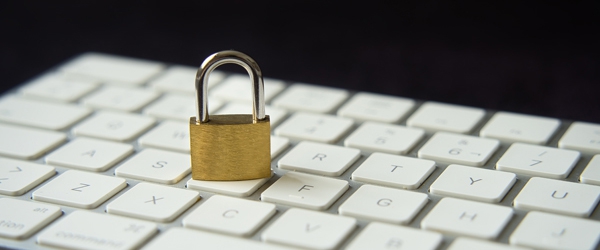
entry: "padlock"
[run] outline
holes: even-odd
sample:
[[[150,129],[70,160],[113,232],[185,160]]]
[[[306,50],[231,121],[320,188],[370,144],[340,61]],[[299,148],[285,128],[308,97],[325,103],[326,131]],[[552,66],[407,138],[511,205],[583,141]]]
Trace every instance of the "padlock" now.
[[[265,113],[264,88],[262,73],[257,63],[250,57],[240,52],[234,51],[222,51],[214,54],[205,59],[197,72],[195,82],[197,98],[197,117],[190,117],[190,138],[192,173],[192,178],[196,180],[231,181],[266,178],[271,176],[270,138],[270,118]],[[209,76],[214,69],[224,64],[238,64],[246,69],[251,78],[253,94],[253,114],[215,115],[208,115],[208,108],[207,85]]]

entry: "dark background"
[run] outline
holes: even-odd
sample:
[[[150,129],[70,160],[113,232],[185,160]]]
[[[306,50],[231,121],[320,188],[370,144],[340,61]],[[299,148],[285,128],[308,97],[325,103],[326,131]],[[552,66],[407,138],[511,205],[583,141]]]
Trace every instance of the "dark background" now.
[[[494,109],[600,123],[600,58],[598,54],[600,9],[598,1],[555,1],[508,3],[436,1],[388,1],[384,2],[364,1],[359,5],[340,2],[331,3],[288,1],[264,2],[240,1],[204,1],[186,2],[164,1],[87,1],[59,2],[3,1],[0,5],[0,78],[3,92],[82,52],[94,51],[195,66],[211,53],[225,49],[236,49],[253,57],[260,65],[265,76],[302,82]]]

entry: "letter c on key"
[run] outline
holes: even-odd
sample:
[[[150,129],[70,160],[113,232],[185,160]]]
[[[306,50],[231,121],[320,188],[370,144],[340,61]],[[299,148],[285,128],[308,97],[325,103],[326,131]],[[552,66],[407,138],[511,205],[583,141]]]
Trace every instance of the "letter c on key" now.
[[[231,209],[226,211],[222,214],[223,217],[228,218],[234,218],[239,212],[236,210]]]

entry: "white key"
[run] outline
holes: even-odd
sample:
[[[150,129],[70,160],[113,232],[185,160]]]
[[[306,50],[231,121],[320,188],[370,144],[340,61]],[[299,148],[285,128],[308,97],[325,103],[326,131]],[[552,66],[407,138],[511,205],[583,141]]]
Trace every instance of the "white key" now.
[[[190,117],[195,117],[196,115],[197,104],[194,96],[174,94],[165,94],[162,98],[147,106],[143,111],[144,114],[150,115],[158,118],[178,120],[180,121],[189,122]],[[212,114],[223,105],[222,101],[215,99],[209,98],[209,113]]]
[[[149,148],[143,150],[116,168],[115,175],[128,178],[140,179],[140,180],[156,182],[164,184],[173,184],[179,182],[180,180],[191,172],[190,154],[186,154]]]
[[[16,196],[23,194],[52,176],[56,173],[54,167],[34,163],[25,161],[16,160],[0,157],[0,194]]]
[[[430,187],[429,191],[433,194],[462,198],[486,202],[500,202],[512,187],[516,181],[516,175],[512,173],[471,167],[458,165],[449,165]]]
[[[573,122],[570,126],[565,133],[558,142],[558,146],[561,148],[571,149],[581,151],[588,153],[596,154],[600,153],[600,125],[596,124],[581,122]]]
[[[106,207],[106,211],[111,214],[122,215],[127,217],[131,217],[159,222],[168,222],[173,220],[197,201],[199,200],[199,192],[148,183],[139,183],[110,203]]]
[[[47,74],[36,79],[29,83],[18,91],[24,96],[37,98],[54,101],[65,102],[72,102],[87,94],[98,87],[99,80],[85,79],[81,79],[64,77],[57,73]]]
[[[557,179],[563,179],[567,177],[580,158],[580,153],[576,151],[560,149],[550,147],[531,145],[520,143],[514,143],[509,148],[497,162],[496,167],[499,170],[534,176],[538,176]]]
[[[6,237],[16,239],[23,239],[28,237],[58,217],[63,214],[60,207],[48,204],[31,202],[20,200],[5,198],[0,199],[0,237]]]
[[[72,141],[46,156],[46,163],[55,165],[62,166],[84,170],[100,172],[105,170],[113,166],[129,155],[134,152],[133,146],[129,144],[119,143],[81,137]]]
[[[600,155],[595,155],[588,164],[585,169],[582,173],[580,177],[580,182],[587,184],[589,184],[600,185]]]
[[[418,157],[438,161],[461,164],[471,166],[483,166],[499,147],[500,143],[496,140],[463,135],[453,134],[442,132],[437,132],[425,143],[418,152]]]
[[[349,93],[345,90],[311,85],[299,84],[295,84],[291,86],[284,92],[271,102],[274,106],[297,111],[303,111],[319,113],[330,113],[344,101],[348,97]]]
[[[249,76],[235,74],[228,77],[220,84],[210,91],[210,95],[223,100],[230,101],[236,101],[246,103],[251,103],[253,95],[252,92],[252,83]],[[285,85],[282,81],[268,78],[264,78],[264,94],[265,102],[267,102],[284,89]]]
[[[299,140],[308,140],[327,143],[334,143],[340,139],[350,128],[353,124],[353,121],[347,118],[341,118],[329,115],[314,114],[306,113],[296,113],[285,121],[273,131],[277,135]]]
[[[170,121],[165,121],[145,134],[138,139],[138,143],[143,147],[150,147],[169,150],[177,151],[185,153],[190,153],[189,124],[189,123]]]
[[[421,222],[421,229],[437,231],[451,234],[468,236],[477,238],[490,239],[496,239],[513,216],[513,210],[507,207],[452,198],[443,198],[426,216]]]
[[[289,146],[289,139],[283,137],[271,136],[270,149],[271,155],[271,159],[275,158]]]
[[[239,236],[250,236],[270,218],[275,214],[276,210],[275,205],[267,203],[236,198],[218,195],[214,195],[202,204],[182,220],[185,227],[201,229]]]
[[[418,127],[435,131],[445,131],[466,134],[472,131],[485,115],[485,111],[483,109],[433,102],[426,102],[412,115],[407,119],[407,125],[413,127]]]
[[[48,131],[9,125],[0,124],[0,155],[24,159],[33,159],[38,157],[67,140],[67,135],[61,132]]]
[[[261,194],[261,201],[270,202],[299,207],[318,210],[324,210],[330,207],[349,187],[348,181],[312,175],[305,174],[294,172],[288,172],[274,183]]]
[[[377,250],[387,250],[391,249],[406,250],[414,249],[433,250],[437,249],[443,239],[442,235],[438,233],[406,227],[392,225],[376,222],[370,222],[346,248],[346,250],[360,250],[364,249]]]
[[[422,139],[425,134],[425,130],[395,125],[384,124],[369,122],[365,122],[347,138],[345,139],[344,144],[347,147],[352,147],[369,151],[376,151],[393,154],[406,154]]]
[[[249,196],[255,192],[259,188],[268,181],[272,177],[259,179],[238,181],[203,181],[199,180],[189,179],[187,183],[187,188],[204,191],[212,192],[231,196],[240,197],[244,197]]]
[[[80,208],[85,208],[89,209],[97,207],[109,198],[127,186],[125,179],[90,173],[74,170],[68,170],[44,185],[40,188],[33,192],[32,197],[35,200]]]
[[[480,136],[499,139],[508,142],[523,142],[533,144],[546,144],[559,127],[560,121],[557,119],[526,115],[504,112],[497,112],[484,127],[480,130]]]
[[[360,150],[325,144],[304,141],[297,144],[297,145],[278,161],[278,167],[283,169],[299,171],[329,176],[339,176],[360,157]]]
[[[573,216],[586,217],[590,215],[594,210],[600,199],[600,187],[598,186],[547,179],[538,177],[532,177],[523,188],[514,200],[513,205],[515,208],[527,210],[536,210],[564,214]]]
[[[507,245],[499,243],[482,240],[475,239],[464,237],[458,237],[448,246],[447,250],[455,250],[474,249],[497,250],[531,250],[530,248],[526,248]]]
[[[127,141],[132,139],[146,130],[155,123],[155,119],[148,117],[135,114],[131,114],[105,111],[102,111],[97,113],[92,117],[75,126],[72,130],[75,135],[92,137],[117,141]]]
[[[263,241],[288,245],[304,248],[317,249],[334,249],[353,231],[356,225],[356,220],[352,218],[294,208],[289,209],[263,232],[261,236]]]
[[[248,104],[241,103],[235,102],[231,102],[224,107],[218,110],[215,114],[252,114],[252,106]],[[266,114],[269,115],[271,128],[273,128],[282,121],[285,116],[287,115],[287,111],[283,109],[267,105],[266,104],[265,109]]]
[[[435,162],[433,161],[414,158],[380,153],[372,153],[352,174],[352,179],[356,181],[366,182],[375,184],[407,189],[417,189],[424,181],[435,169]]]
[[[130,112],[138,111],[160,95],[156,92],[139,88],[114,87],[110,86],[99,90],[82,99],[82,103],[87,106],[99,109],[106,109]]]
[[[26,99],[13,96],[9,96],[0,99],[0,121],[21,125],[54,130],[60,130],[68,127],[92,113],[90,109],[74,105]]]
[[[373,220],[397,224],[408,224],[414,217],[425,205],[428,201],[428,197],[426,194],[391,188],[368,185],[362,185],[357,191],[340,206],[338,210],[340,214],[368,220]]]
[[[188,95],[190,96],[195,95],[196,91],[194,82],[198,68],[178,65],[175,65],[170,67],[157,77],[149,82],[149,84],[154,90],[171,92]],[[223,80],[225,76],[224,72],[216,71],[212,71],[210,75],[209,74],[208,88],[211,88]]]
[[[86,53],[62,66],[59,70],[69,75],[78,76],[83,76],[98,79],[109,83],[133,85],[141,85],[150,78],[163,70],[164,66],[162,63],[123,57],[94,53]]]
[[[153,223],[144,221],[117,216],[95,213],[87,211],[75,211],[73,212],[44,230],[38,236],[36,241],[40,244],[59,248],[80,249],[133,249],[138,247],[145,242],[158,231],[157,225]]]
[[[530,247],[538,249],[587,249],[591,250],[596,248],[600,239],[600,223],[596,221],[571,217],[532,211],[527,214],[512,234],[509,239],[510,244],[514,245]]]
[[[413,100],[409,99],[376,94],[366,93],[361,92],[355,95],[343,106],[339,109],[337,113],[339,116],[366,121],[374,121],[386,123],[397,123],[414,107],[415,103]]]

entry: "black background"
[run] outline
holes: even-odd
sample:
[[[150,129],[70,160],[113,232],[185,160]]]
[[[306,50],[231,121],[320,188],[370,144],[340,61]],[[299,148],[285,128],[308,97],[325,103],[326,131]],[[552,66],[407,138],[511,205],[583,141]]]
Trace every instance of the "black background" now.
[[[596,1],[555,1],[508,3],[436,1],[363,1],[355,6],[344,2],[329,3],[297,1],[256,2],[248,1],[203,1],[187,2],[165,1],[85,1],[59,2],[3,1],[0,5],[0,79],[3,92],[82,52],[94,51],[187,65],[198,66],[205,57],[214,52],[225,49],[236,49],[253,57],[259,64],[265,76],[309,83],[494,109],[600,123],[600,75],[599,38],[600,4]]]

